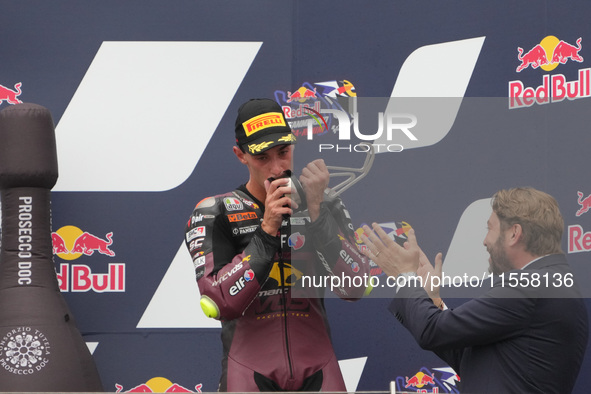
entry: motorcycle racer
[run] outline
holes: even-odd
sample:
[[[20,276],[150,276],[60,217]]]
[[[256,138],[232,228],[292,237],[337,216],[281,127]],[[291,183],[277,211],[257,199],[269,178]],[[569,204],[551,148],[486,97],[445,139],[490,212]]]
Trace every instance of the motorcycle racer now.
[[[220,320],[222,325],[223,360],[219,391],[346,391],[345,386],[332,345],[324,303],[324,288],[297,284],[303,276],[326,276],[351,277],[369,275],[369,262],[357,251],[350,217],[341,200],[327,192],[329,173],[322,159],[307,164],[299,179],[290,176],[295,139],[278,103],[267,99],[254,99],[240,106],[237,117],[235,156],[249,169],[249,180],[234,191],[207,198],[198,203],[187,224],[185,241],[192,257],[203,310],[208,316]],[[356,300],[363,296],[365,288],[345,281],[333,291],[345,300]]]

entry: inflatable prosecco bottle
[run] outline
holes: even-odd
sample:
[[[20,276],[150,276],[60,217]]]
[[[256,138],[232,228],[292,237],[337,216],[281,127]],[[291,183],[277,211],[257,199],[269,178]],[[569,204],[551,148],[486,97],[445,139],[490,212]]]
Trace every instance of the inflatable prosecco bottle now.
[[[33,104],[23,103],[0,110],[0,183],[2,218],[2,225],[0,253],[0,392],[75,391],[104,391],[95,364],[59,289],[54,266],[51,233],[50,191],[57,181],[58,173],[54,125],[51,115],[46,108]]]

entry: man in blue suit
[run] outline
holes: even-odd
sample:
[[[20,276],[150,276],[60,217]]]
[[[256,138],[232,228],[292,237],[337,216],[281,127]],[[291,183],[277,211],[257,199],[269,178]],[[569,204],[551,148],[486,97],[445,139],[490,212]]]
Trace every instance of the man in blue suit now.
[[[456,371],[461,379],[461,391],[469,393],[485,392],[490,393],[567,393],[572,391],[581,366],[588,340],[588,320],[587,311],[560,245],[564,224],[556,199],[531,187],[497,191],[492,200],[493,211],[487,223],[489,230],[483,242],[489,254],[490,271],[496,276],[493,285],[483,296],[469,301],[454,309],[448,309],[439,296],[439,290],[420,280],[428,275],[441,275],[441,253],[436,257],[435,270],[417,245],[414,231],[410,230],[407,244],[401,248],[374,222],[373,230],[366,226],[364,240],[369,248],[365,253],[399,284],[396,296],[389,309],[412,334],[422,348],[433,351]]]

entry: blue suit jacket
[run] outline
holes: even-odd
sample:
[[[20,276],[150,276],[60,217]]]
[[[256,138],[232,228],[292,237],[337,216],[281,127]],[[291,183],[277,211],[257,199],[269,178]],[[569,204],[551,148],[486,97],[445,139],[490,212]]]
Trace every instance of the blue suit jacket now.
[[[525,393],[532,392],[555,393],[567,393],[572,391],[584,356],[588,338],[588,319],[586,307],[576,286],[558,286],[558,279],[571,272],[563,254],[555,254],[539,259],[522,270],[516,270],[505,273],[504,287],[500,279],[495,280],[493,287],[481,297],[473,299],[452,310],[441,311],[432,302],[423,288],[408,286],[400,288],[389,309],[412,334],[422,348],[434,351],[459,374],[461,391],[468,393]],[[511,272],[524,273],[531,279],[533,273],[548,274],[549,284],[547,288],[544,278],[539,286],[517,287],[509,285],[508,276]]]

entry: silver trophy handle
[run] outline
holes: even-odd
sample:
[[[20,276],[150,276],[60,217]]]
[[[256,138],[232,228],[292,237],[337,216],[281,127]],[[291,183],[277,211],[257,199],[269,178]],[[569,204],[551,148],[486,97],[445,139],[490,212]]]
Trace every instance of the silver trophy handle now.
[[[330,189],[329,195],[333,196],[337,196],[339,195],[366,176],[371,168],[375,157],[375,153],[373,145],[368,143],[362,143],[362,145],[368,146],[365,160],[361,168],[356,168],[336,166],[327,166],[331,177],[338,177],[347,176],[348,178]]]

